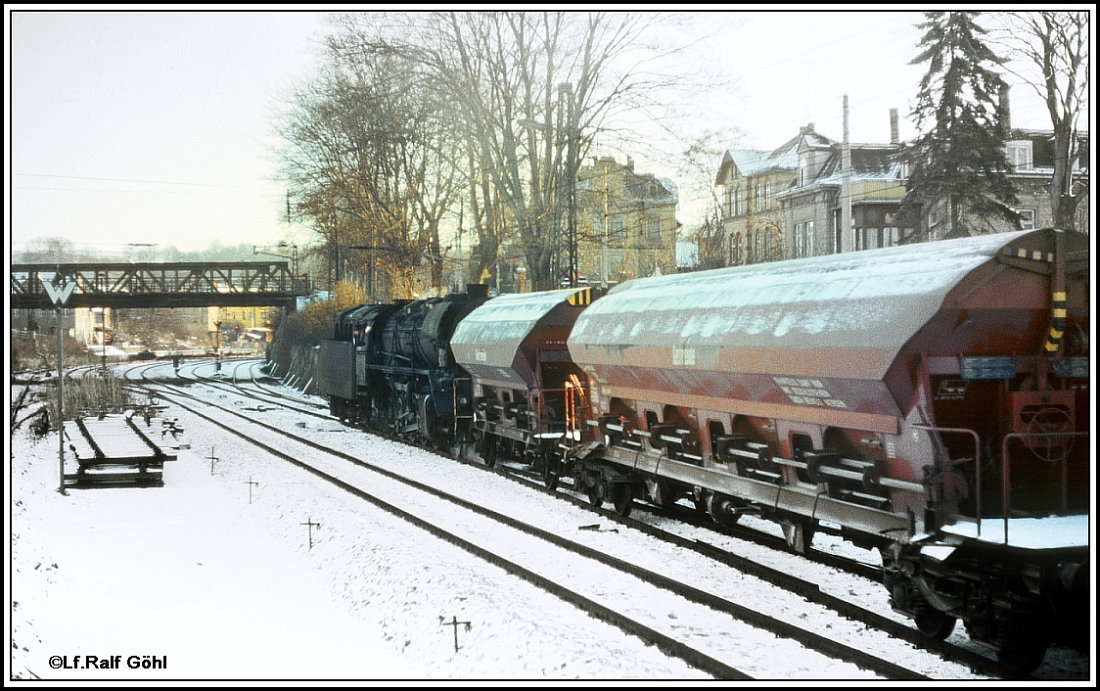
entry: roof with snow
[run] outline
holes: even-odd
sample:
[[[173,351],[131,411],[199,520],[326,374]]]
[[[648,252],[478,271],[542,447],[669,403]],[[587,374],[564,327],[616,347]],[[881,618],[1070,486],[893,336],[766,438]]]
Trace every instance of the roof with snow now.
[[[903,179],[900,173],[903,164],[898,156],[900,149],[897,145],[867,144],[852,144],[850,152],[851,156],[851,178],[853,182],[865,180],[898,180]],[[838,144],[819,173],[809,185],[834,185],[839,186],[842,182],[842,155]]]
[[[733,168],[744,178],[775,170],[796,170],[798,165],[798,152],[801,145],[816,148],[827,147],[833,145],[833,141],[813,131],[811,126],[802,128],[800,133],[775,149],[769,151],[734,149],[727,150],[720,165],[715,184],[722,185],[728,178],[729,171]]]
[[[673,200],[678,203],[678,187],[672,179],[665,177],[657,177],[656,180],[671,196]]]
[[[507,294],[492,298],[475,309],[459,323],[451,339],[451,349],[457,363],[469,372],[488,380],[523,386],[534,385],[534,374],[520,346],[537,327],[571,322],[573,317],[563,313],[568,309],[580,310],[591,298],[589,287],[540,292]]]

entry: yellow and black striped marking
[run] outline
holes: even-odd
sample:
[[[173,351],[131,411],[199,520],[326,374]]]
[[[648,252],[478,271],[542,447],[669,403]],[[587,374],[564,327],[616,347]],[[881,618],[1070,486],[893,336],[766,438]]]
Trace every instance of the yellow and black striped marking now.
[[[1023,259],[1028,259],[1036,261],[1054,262],[1054,257],[1053,253],[1044,253],[1040,251],[1030,250],[1019,248],[1016,251],[1016,257]]]
[[[591,304],[591,289],[586,287],[579,290],[570,295],[567,299],[568,304],[575,306],[586,306]]]
[[[1052,324],[1050,328],[1045,346],[1046,353],[1049,357],[1053,357],[1057,352],[1060,346],[1064,333],[1067,312],[1066,309],[1066,292],[1054,292],[1052,295]]]

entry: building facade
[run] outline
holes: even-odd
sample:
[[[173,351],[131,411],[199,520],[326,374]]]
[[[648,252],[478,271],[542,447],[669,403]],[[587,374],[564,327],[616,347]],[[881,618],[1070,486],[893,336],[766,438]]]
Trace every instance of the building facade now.
[[[790,187],[777,196],[782,210],[783,252],[785,258],[797,258],[839,253],[846,247],[852,250],[870,249],[895,245],[913,234],[913,226],[899,215],[898,211],[905,196],[905,164],[899,157],[901,147],[897,144],[853,144],[849,146],[851,166],[849,175],[851,222],[848,238],[844,238],[841,233],[843,210],[843,152],[841,144],[834,144],[826,150],[813,152],[817,165],[799,166],[807,175],[800,175]],[[805,154],[800,151],[800,162]]]
[[[891,142],[887,144],[849,144],[848,197],[844,197],[844,145],[815,133],[812,124],[800,129],[799,135],[773,151],[729,150],[723,156],[715,182],[722,199],[721,227],[729,248],[724,264],[728,266],[886,247],[909,242],[944,239],[968,233],[990,233],[1016,230],[1014,223],[998,218],[968,219],[968,230],[953,229],[945,203],[913,210],[903,216],[899,212],[906,193],[908,170],[904,145],[898,141],[897,112],[891,110]],[[1017,131],[1005,145],[1014,170],[1009,177],[1016,186],[1020,229],[1048,227],[1054,222],[1049,190],[1053,169],[1052,131]],[[1079,133],[1084,149],[1076,164],[1077,178],[1075,192],[1082,196],[1076,211],[1076,230],[1089,232],[1088,163],[1087,133]],[[846,235],[841,232],[844,207],[850,203],[851,223]]]
[[[634,161],[628,157],[626,164],[619,164],[611,157],[601,157],[579,168],[577,184],[577,264],[579,272],[592,285],[613,284],[635,277],[674,273],[676,269],[676,242],[680,224],[677,220],[678,190],[672,180],[634,172]]]
[[[1012,208],[1020,215],[1019,229],[1053,227],[1053,209],[1049,192],[1054,169],[1053,130],[1015,130],[1005,146],[1012,170],[1008,175],[1016,190],[1017,203]],[[969,234],[1004,232],[1016,229],[1011,222],[1002,218],[990,217],[977,219],[967,218],[967,228],[952,229],[951,215],[945,203],[924,210],[922,225],[929,239],[959,237]],[[1074,166],[1077,190],[1081,197],[1076,209],[1075,226],[1078,231],[1089,233],[1088,160],[1088,134],[1080,131],[1077,136],[1082,145],[1080,154]]]
[[[834,142],[815,132],[811,124],[800,129],[799,135],[772,151],[730,149],[724,155],[714,184],[721,188],[721,221],[728,249],[726,264],[732,266],[778,260],[784,257],[784,230],[779,195],[798,180],[812,174],[823,162],[824,155]]]

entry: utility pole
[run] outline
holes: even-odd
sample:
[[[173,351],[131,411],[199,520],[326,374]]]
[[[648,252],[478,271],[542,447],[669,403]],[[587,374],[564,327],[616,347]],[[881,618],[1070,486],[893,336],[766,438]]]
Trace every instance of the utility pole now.
[[[569,283],[570,287],[577,287],[577,249],[576,226],[576,158],[578,142],[577,124],[571,84],[567,82],[559,85],[559,102],[564,101],[567,115],[567,139],[566,146],[567,154],[566,169],[567,181],[568,223]]]
[[[606,166],[604,171],[605,183],[604,229],[602,251],[602,277],[601,286],[606,290],[608,286],[609,256],[609,204],[610,190],[608,177],[610,166]]]
[[[221,371],[220,352],[220,328],[223,322],[219,320],[214,321],[215,331],[215,353],[216,371]]]
[[[462,250],[463,222],[464,210],[464,201],[460,207],[460,214],[457,233],[457,253],[458,257],[457,268],[457,275],[455,281],[457,285],[457,289],[461,291],[465,291],[464,263],[464,256]]]
[[[101,346],[102,368],[105,374],[107,370],[106,348],[107,342],[107,309],[109,308],[103,307],[101,314],[102,323],[101,334]]]
[[[841,200],[842,204],[841,219],[841,236],[840,249],[841,253],[852,251],[854,247],[852,235],[851,200],[851,153],[849,137],[849,118],[848,97],[845,93],[843,97],[843,131],[842,154],[842,173]]]
[[[58,412],[57,423],[59,435],[59,491],[62,495],[66,494],[64,482],[64,444],[63,411],[64,400],[63,387],[63,367],[62,363],[63,357],[62,314],[61,302],[57,302],[56,315],[56,328],[58,336],[58,363],[57,379],[58,401]]]
[[[64,430],[63,423],[64,399],[63,356],[63,307],[73,292],[77,283],[62,277],[59,266],[53,284],[40,277],[44,289],[56,308],[56,325],[58,348],[57,374],[58,408],[56,424],[58,428],[59,472],[59,492],[65,496],[64,457]]]

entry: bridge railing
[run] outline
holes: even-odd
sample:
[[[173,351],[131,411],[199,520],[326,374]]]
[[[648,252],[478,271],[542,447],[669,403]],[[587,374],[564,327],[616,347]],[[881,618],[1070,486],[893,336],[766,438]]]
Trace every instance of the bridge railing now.
[[[114,306],[192,306],[280,304],[311,293],[308,277],[292,275],[287,262],[259,262],[217,263],[210,262],[152,263],[11,264],[11,308],[16,309],[41,309],[53,307],[42,281],[51,282],[59,274],[76,284],[67,306],[77,307]]]

